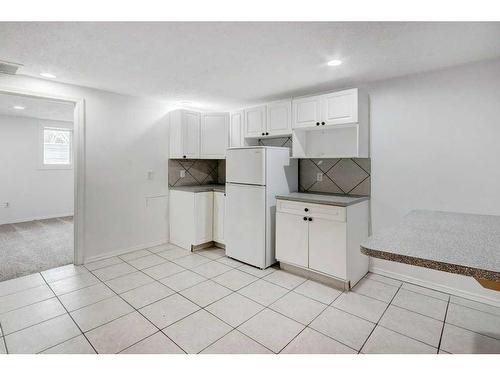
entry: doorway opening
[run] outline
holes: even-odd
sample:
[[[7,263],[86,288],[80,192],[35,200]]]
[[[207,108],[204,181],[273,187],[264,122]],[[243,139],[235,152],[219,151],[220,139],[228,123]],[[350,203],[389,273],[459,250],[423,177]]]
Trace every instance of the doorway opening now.
[[[75,185],[77,169],[77,146],[75,134],[77,130],[76,102],[0,90],[0,281],[7,280],[65,265],[81,262],[76,246],[75,215],[77,190]]]

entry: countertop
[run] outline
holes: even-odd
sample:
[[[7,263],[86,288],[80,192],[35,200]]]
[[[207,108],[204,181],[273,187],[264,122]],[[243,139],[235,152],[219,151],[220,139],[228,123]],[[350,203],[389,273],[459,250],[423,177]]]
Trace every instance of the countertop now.
[[[309,203],[317,204],[321,204],[345,207],[359,203],[370,199],[366,196],[361,197],[357,197],[341,195],[329,194],[305,193],[294,192],[289,194],[276,196],[277,199],[286,200]]]
[[[479,279],[500,282],[500,216],[483,215],[421,210],[411,212],[397,225],[379,232],[361,243],[361,250],[364,254],[378,258],[470,276]]]
[[[184,186],[174,186],[169,188],[169,189],[174,190],[190,192],[196,193],[205,192],[211,192],[209,191],[220,192],[225,193],[225,185],[223,184],[208,184],[210,185],[206,185]]]

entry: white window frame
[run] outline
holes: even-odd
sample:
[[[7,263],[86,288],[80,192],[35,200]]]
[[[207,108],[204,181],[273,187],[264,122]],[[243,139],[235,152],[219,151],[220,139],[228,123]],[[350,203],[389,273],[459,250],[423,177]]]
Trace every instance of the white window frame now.
[[[68,127],[61,126],[61,124],[57,123],[52,123],[44,122],[39,124],[39,169],[44,170],[66,170],[73,169],[74,158],[73,155],[74,150],[73,143],[73,129]],[[68,131],[70,134],[70,164],[44,164],[44,132],[46,129],[55,130],[59,130]]]

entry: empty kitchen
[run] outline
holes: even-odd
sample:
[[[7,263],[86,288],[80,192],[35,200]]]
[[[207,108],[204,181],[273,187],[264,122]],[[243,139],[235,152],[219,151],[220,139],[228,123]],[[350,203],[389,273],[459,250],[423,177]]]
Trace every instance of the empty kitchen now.
[[[434,354],[433,359],[445,354],[487,354],[484,365],[500,353],[500,22],[166,22],[49,22],[1,21],[0,36],[0,354],[326,354],[327,359],[371,357],[353,354]],[[243,356],[258,361],[274,356]]]

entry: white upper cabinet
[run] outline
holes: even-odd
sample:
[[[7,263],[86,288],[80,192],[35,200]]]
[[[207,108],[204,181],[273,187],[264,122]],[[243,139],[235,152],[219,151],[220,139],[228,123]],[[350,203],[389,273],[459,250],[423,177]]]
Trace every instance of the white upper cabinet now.
[[[293,100],[293,128],[297,128],[310,127],[315,126],[320,124],[321,116],[321,108],[322,96],[311,96],[313,97],[302,98]]]
[[[211,159],[221,159],[225,158],[225,153],[227,146],[227,136],[226,136],[228,127],[229,117],[227,113],[204,113],[201,115],[200,138],[200,158]]]
[[[292,147],[292,155],[296,158],[336,158],[369,157],[369,107],[368,94],[355,88],[326,94],[294,99],[292,103],[293,122]]]
[[[301,98],[293,100],[293,129],[321,126],[351,124],[360,122],[359,112],[365,109],[359,107],[369,104],[364,100],[364,96],[360,95],[357,88],[345,90],[316,96]]]
[[[324,95],[322,98],[322,121],[329,125],[356,123],[358,122],[358,89],[349,89]]]
[[[292,132],[291,129],[291,100],[284,100],[269,103],[261,106],[250,108],[244,110],[245,114],[244,138],[256,138],[279,137],[290,136]]]
[[[228,145],[229,148],[240,147],[244,147],[244,137],[243,132],[244,134],[244,111],[235,111],[230,114],[229,142]]]
[[[269,103],[267,106],[267,126],[266,135],[271,136],[286,136],[291,134],[291,100],[283,101]]]
[[[200,138],[200,126],[201,118],[200,113],[186,110],[177,110],[170,113],[170,158],[199,158]]]
[[[266,106],[265,105],[246,109],[244,110],[245,116],[245,137],[261,137],[265,136],[266,130]]]

